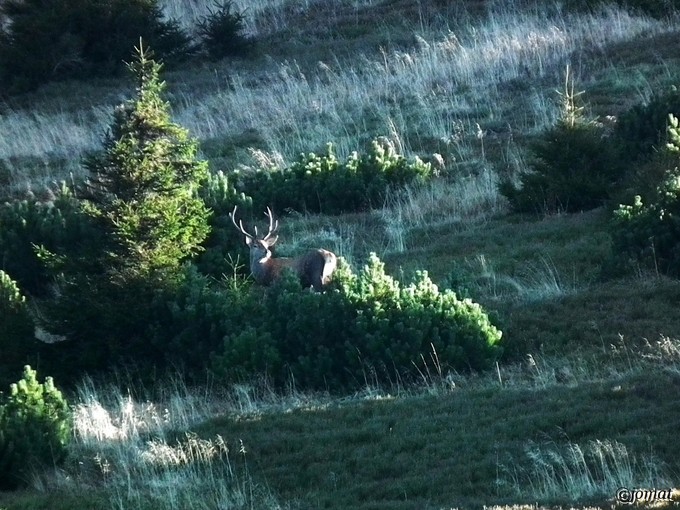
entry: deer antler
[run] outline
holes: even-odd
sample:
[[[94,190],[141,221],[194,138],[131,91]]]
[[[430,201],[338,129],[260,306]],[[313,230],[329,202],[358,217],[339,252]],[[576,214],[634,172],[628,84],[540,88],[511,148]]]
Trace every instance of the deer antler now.
[[[247,232],[243,226],[242,221],[241,219],[237,225],[236,220],[235,220],[237,208],[238,206],[236,205],[233,210],[229,215],[234,225],[240,232],[251,240],[255,238],[256,237],[252,235]],[[255,233],[257,236],[257,229],[255,229]]]
[[[273,214],[269,206],[267,206],[267,212],[265,212],[265,216],[269,219],[269,226],[267,235],[263,239],[265,241],[269,239],[271,235],[275,234],[278,229],[278,220],[274,220]]]

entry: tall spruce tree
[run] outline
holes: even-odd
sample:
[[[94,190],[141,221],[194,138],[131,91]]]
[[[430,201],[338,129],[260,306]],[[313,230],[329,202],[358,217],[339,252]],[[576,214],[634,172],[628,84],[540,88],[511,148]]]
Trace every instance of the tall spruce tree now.
[[[177,272],[182,261],[198,252],[209,231],[208,220],[209,211],[198,195],[198,188],[209,176],[207,161],[197,160],[198,144],[185,129],[171,121],[169,103],[163,99],[165,84],[160,78],[161,64],[155,61],[140,42],[136,57],[129,67],[137,82],[137,96],[115,109],[112,127],[104,139],[104,151],[86,159],[84,165],[90,176],[86,189],[87,210],[101,221],[102,227],[110,234],[104,264],[114,281],[125,282],[131,278],[166,278]]]
[[[86,158],[83,164],[90,174],[80,194],[82,211],[93,225],[96,235],[82,241],[81,248],[59,257],[51,256],[61,272],[58,297],[45,305],[47,329],[71,340],[54,346],[54,359],[67,360],[52,368],[52,373],[58,373],[59,368],[95,371],[108,368],[118,360],[133,359],[144,367],[163,362],[163,347],[148,343],[148,328],[154,317],[152,302],[158,291],[171,291],[184,275],[183,262],[198,252],[209,231],[208,219],[210,211],[198,195],[199,187],[209,176],[207,162],[198,159],[198,143],[185,129],[171,121],[169,103],[163,99],[166,84],[159,78],[162,67],[140,43],[135,59],[128,66],[136,80],[136,96],[115,109],[112,125],[104,138],[103,150]]]

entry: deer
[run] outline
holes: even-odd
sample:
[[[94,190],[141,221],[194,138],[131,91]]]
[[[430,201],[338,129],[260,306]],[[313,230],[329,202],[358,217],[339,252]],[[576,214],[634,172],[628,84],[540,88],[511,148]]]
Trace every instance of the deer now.
[[[267,286],[277,280],[285,268],[290,268],[297,274],[303,288],[313,287],[315,291],[320,292],[328,284],[337,265],[337,258],[335,254],[325,249],[314,249],[296,258],[274,258],[272,253],[271,248],[277,241],[278,220],[275,220],[271,210],[268,206],[265,215],[269,219],[268,233],[264,236],[259,238],[256,225],[254,229],[255,236],[245,230],[242,220],[236,221],[237,205],[229,215],[234,225],[245,237],[245,242],[250,250],[250,270],[256,282],[260,285]]]

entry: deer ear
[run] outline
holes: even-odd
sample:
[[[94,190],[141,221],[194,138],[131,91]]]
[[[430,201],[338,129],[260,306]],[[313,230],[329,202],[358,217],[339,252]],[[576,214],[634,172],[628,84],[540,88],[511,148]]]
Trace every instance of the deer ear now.
[[[252,240],[251,238],[246,236],[245,238],[245,242],[247,246],[251,246],[252,242]]]
[[[266,240],[266,243],[268,247],[270,247],[274,245],[277,241],[278,240],[278,236],[273,236]]]

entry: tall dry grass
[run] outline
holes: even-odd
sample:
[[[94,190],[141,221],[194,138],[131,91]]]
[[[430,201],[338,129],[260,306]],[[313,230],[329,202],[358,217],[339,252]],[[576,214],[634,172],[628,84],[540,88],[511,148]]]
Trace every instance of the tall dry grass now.
[[[470,289],[474,289],[475,293],[497,301],[525,302],[543,302],[560,298],[568,295],[577,292],[577,282],[574,276],[570,282],[562,276],[549,256],[540,256],[537,262],[527,262],[521,265],[516,276],[512,276],[499,272],[493,263],[483,253],[466,261],[465,272],[475,275],[474,280],[467,283]]]
[[[652,488],[671,487],[670,478],[656,458],[649,454],[635,455],[621,442],[609,440],[593,440],[582,445],[570,442],[563,444],[555,442],[540,444],[530,441],[524,449],[530,465],[526,473],[519,474],[516,469],[505,468],[505,472],[512,473],[510,484],[518,496],[545,501],[559,499],[569,501],[582,501],[587,498],[600,497],[612,497],[619,488]],[[501,479],[501,483],[508,483],[508,479]]]
[[[280,153],[288,160],[300,152],[319,147],[332,139],[341,158],[371,137],[396,131],[405,141],[405,152],[418,151],[419,139],[440,140],[458,150],[460,159],[468,158],[464,148],[456,145],[461,137],[474,135],[479,117],[489,119],[503,111],[503,84],[514,79],[538,83],[547,78],[558,85],[565,65],[573,55],[586,50],[606,51],[607,44],[669,29],[670,25],[612,9],[597,14],[569,15],[515,11],[492,16],[485,23],[436,36],[419,34],[415,26],[413,32],[418,46],[407,52],[384,52],[378,58],[359,56],[352,62],[320,62],[313,72],[305,71],[293,61],[276,63],[268,80],[255,86],[236,73],[229,78],[230,90],[204,98],[198,104],[188,99],[179,115],[180,120],[202,138],[213,138],[248,131],[258,133],[268,150]],[[556,117],[558,108],[542,96],[553,93],[539,88],[527,106],[525,118],[514,119],[516,129],[537,129]]]
[[[258,80],[253,78],[252,64],[240,71],[231,61],[217,66],[210,81],[203,77],[192,87],[193,73],[173,74],[173,79],[183,79],[182,92],[172,96],[175,119],[201,140],[236,140],[246,132],[258,147],[288,163],[300,153],[318,149],[332,140],[341,159],[376,136],[396,133],[402,141],[405,154],[428,150],[434,140],[460,162],[479,158],[479,144],[473,143],[487,122],[497,122],[508,100],[505,84],[513,80],[535,84],[535,90],[525,98],[521,115],[506,119],[511,129],[524,131],[540,128],[554,119],[559,110],[552,100],[553,88],[560,83],[565,64],[585,51],[599,51],[606,62],[607,45],[645,35],[677,29],[673,21],[657,21],[612,9],[593,14],[570,15],[548,6],[528,10],[512,3],[491,11],[486,19],[474,25],[454,26],[455,20],[442,20],[439,27],[423,27],[415,20],[404,20],[405,30],[412,32],[415,46],[407,51],[383,50],[381,54],[358,55],[351,60],[339,61],[331,53],[313,68],[299,66],[295,59],[279,62],[263,59],[256,64]],[[48,169],[55,158],[68,158],[76,162],[84,152],[98,148],[112,108],[106,104],[79,104],[76,109],[59,107],[61,99],[55,98],[56,106],[41,110],[6,109],[0,119],[0,162],[10,165],[12,186],[26,186],[21,163],[28,158],[42,160]],[[296,17],[315,4],[305,1],[261,0],[248,4],[250,30],[258,31],[265,12],[279,9]],[[168,13],[186,19],[202,15],[209,4],[203,1],[181,2],[170,0],[165,5]],[[65,179],[63,164],[54,169],[54,179]],[[338,1],[338,10],[348,4]],[[350,2],[355,7],[368,2]],[[282,24],[286,18],[275,16]]]
[[[61,471],[36,477],[35,488],[45,491],[56,489],[69,491],[96,490],[110,500],[110,508],[175,510],[251,508],[274,509],[282,508],[276,497],[267,487],[253,481],[248,468],[248,445],[243,443],[227,444],[220,435],[208,439],[200,438],[190,430],[210,418],[232,414],[244,417],[266,412],[282,412],[291,408],[305,406],[308,398],[297,394],[275,395],[265,386],[235,386],[221,396],[207,390],[189,390],[177,380],[162,392],[165,397],[153,402],[122,393],[116,386],[99,386],[86,379],[79,388],[73,409],[74,423],[74,438],[69,446],[71,462]]]

